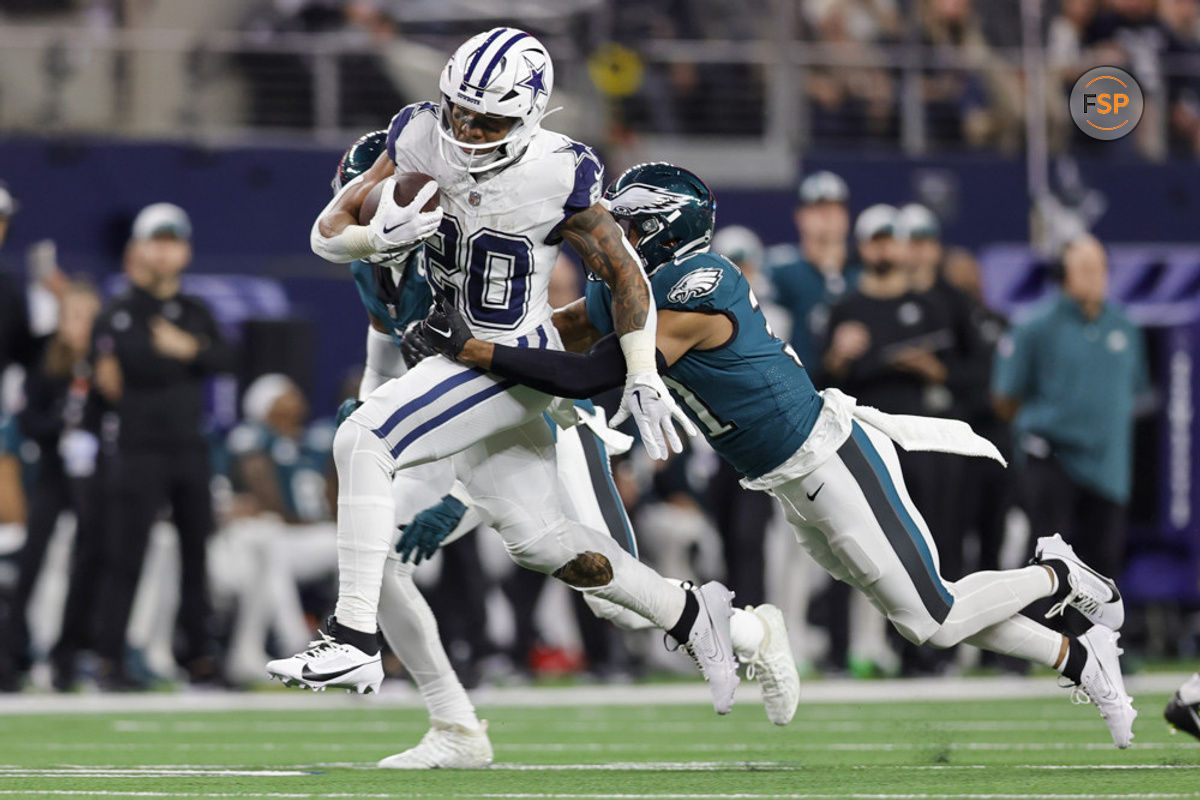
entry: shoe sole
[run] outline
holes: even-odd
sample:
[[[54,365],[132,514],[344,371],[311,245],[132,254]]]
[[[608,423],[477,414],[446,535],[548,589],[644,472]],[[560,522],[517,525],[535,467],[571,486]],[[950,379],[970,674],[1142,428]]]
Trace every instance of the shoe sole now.
[[[364,665],[345,675],[327,682],[314,682],[301,677],[280,672],[276,672],[268,669],[267,674],[269,678],[279,680],[287,687],[311,690],[315,692],[323,692],[331,688],[341,688],[350,693],[365,694],[378,694],[382,681],[382,676],[370,676],[364,680],[356,680],[362,671],[373,665],[378,665],[378,661],[370,664]]]

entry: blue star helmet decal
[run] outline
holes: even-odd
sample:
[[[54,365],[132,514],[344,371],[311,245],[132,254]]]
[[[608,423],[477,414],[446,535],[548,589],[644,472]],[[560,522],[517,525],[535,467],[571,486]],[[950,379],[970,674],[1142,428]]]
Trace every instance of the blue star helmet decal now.
[[[536,105],[539,95],[544,94],[548,95],[545,85],[545,66],[538,67],[533,64],[526,58],[525,61],[530,70],[529,76],[515,85],[530,89],[532,95],[531,102]]]

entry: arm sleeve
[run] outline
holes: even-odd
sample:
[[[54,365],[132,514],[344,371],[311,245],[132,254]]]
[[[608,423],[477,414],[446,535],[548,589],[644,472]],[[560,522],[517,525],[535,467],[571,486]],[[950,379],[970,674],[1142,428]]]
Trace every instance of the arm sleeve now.
[[[587,353],[577,354],[566,352],[495,345],[490,371],[548,394],[575,399],[585,399],[606,390],[625,384],[626,370],[625,358],[616,335],[610,334],[597,342]],[[656,351],[659,370],[666,370],[665,359]]]

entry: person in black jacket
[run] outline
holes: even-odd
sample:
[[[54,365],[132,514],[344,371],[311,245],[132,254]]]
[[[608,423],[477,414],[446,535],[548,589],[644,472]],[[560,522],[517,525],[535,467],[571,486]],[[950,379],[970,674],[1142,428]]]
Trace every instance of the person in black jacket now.
[[[30,328],[27,304],[23,287],[15,276],[0,263],[0,375],[12,362],[28,366],[35,357],[37,347]],[[11,219],[16,209],[16,203],[6,187],[0,182],[0,248],[7,237]]]
[[[135,220],[125,259],[131,286],[105,306],[97,323],[95,381],[99,390],[114,407],[118,426],[115,451],[109,473],[111,508],[102,609],[98,629],[98,652],[105,661],[107,682],[115,689],[134,684],[124,665],[126,628],[152,523],[165,505],[170,507],[180,543],[182,578],[179,620],[186,642],[180,659],[194,682],[217,677],[209,626],[210,609],[206,589],[206,540],[214,528],[208,447],[202,432],[206,378],[231,368],[231,355],[208,308],[200,301],[181,293],[181,275],[191,261],[191,224],[184,210],[171,204],[159,203],[144,208]]]
[[[25,377],[26,405],[16,419],[23,438],[37,447],[36,471],[29,491],[26,539],[16,558],[18,577],[13,599],[9,637],[19,671],[27,672],[32,662],[26,610],[60,513],[73,508],[78,519],[77,538],[92,537],[94,516],[87,504],[89,480],[93,474],[98,449],[93,415],[89,414],[90,363],[89,357],[93,324],[100,307],[99,297],[89,283],[76,281],[68,286],[60,301],[58,327],[54,334],[42,340],[40,353]]]

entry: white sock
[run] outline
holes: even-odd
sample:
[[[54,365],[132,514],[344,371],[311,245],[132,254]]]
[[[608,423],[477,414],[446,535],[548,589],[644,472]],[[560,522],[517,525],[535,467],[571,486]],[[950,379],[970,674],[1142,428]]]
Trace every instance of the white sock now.
[[[731,636],[734,651],[739,661],[744,663],[752,658],[761,646],[766,634],[766,628],[762,621],[750,609],[735,609],[730,621]]]
[[[388,643],[418,686],[431,717],[476,730],[480,726],[475,710],[464,688],[454,672],[441,642],[436,620],[427,602],[412,580],[413,565],[391,557],[383,578],[379,604],[379,624]]]
[[[393,538],[394,503],[391,488],[392,460],[382,441],[372,433],[354,422],[348,421],[339,428],[334,440],[334,454],[339,483],[337,534],[339,581],[339,593],[335,613],[338,623],[358,631],[375,633],[381,582]]]
[[[1048,571],[1039,565],[1012,570],[975,572],[949,585],[954,596],[954,604],[936,636],[939,640],[937,646],[947,647],[965,640],[986,628],[1012,617],[1034,601],[1050,595],[1054,581]]]
[[[431,718],[459,725],[471,730],[478,730],[481,726],[474,707],[456,675],[452,672],[435,681],[424,684],[419,687]]]
[[[1008,619],[984,629],[963,641],[968,644],[998,653],[1017,657],[1052,668],[1065,666],[1067,659],[1063,657],[1062,664],[1058,664],[1062,648],[1063,635],[1024,616],[1017,614]]]

